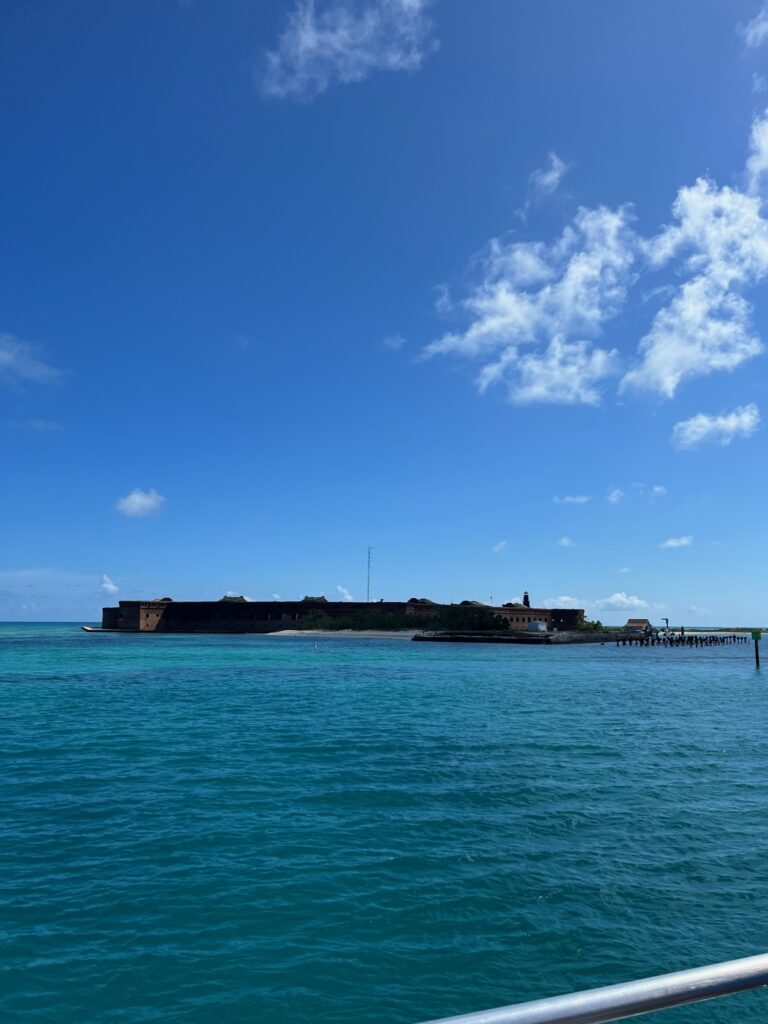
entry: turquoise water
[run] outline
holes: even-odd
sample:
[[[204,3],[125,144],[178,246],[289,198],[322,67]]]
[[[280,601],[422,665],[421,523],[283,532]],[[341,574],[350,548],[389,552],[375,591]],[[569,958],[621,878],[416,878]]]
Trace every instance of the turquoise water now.
[[[3,711],[0,805],[0,1020],[64,1024],[170,1022],[401,1024],[768,950],[768,673],[756,674],[748,646],[694,651],[589,646],[568,648],[468,647],[347,639],[87,635],[70,626],[0,625],[0,693]],[[768,993],[753,993],[643,1019],[747,1024],[768,1020]]]

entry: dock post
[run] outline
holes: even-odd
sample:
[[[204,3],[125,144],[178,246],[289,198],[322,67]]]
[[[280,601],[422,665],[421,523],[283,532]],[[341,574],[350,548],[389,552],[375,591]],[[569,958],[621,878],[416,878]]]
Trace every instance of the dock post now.
[[[755,662],[755,666],[758,670],[760,667],[760,662],[759,645],[761,637],[761,631],[757,630],[752,632],[752,637],[754,642]]]

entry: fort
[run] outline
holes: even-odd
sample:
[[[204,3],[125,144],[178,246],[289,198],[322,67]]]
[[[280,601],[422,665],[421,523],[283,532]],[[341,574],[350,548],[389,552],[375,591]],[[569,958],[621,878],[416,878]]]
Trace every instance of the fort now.
[[[439,604],[424,598],[412,598],[406,601],[381,601],[377,602],[329,601],[322,596],[308,596],[299,601],[254,601],[241,597],[227,596],[217,601],[175,601],[168,597],[150,600],[121,600],[117,607],[105,607],[102,612],[102,630],[122,632],[207,633],[268,633],[291,629],[352,623],[352,628],[428,629],[443,626],[446,619],[492,619],[516,631],[558,631],[578,629],[584,622],[584,610],[575,609],[532,608],[526,593],[523,603],[512,603],[496,606],[467,601],[456,604]]]

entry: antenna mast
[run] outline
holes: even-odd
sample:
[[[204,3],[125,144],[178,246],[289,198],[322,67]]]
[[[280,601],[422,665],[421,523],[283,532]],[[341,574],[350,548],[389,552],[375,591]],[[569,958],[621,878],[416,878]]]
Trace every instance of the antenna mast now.
[[[371,576],[372,554],[372,547],[369,545],[367,555],[367,603],[370,603],[370,594]]]

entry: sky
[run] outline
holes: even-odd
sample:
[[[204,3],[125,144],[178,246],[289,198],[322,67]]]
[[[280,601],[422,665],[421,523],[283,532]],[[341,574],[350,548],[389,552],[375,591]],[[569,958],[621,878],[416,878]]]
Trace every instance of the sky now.
[[[478,0],[115,0],[9,0],[0,7],[0,448],[0,619],[98,621],[102,605],[143,597],[211,600],[231,592],[254,597],[365,599],[367,550],[373,547],[371,598],[510,601],[529,590],[533,605],[576,606],[609,624],[640,616],[686,624],[768,624],[765,355],[768,326],[768,9],[757,0]]]

